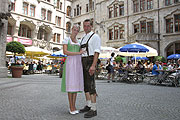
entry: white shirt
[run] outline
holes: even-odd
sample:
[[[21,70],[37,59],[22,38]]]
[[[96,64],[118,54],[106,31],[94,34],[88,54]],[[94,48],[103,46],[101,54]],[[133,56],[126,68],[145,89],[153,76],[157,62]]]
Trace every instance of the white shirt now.
[[[96,34],[94,34],[91,38],[88,43],[89,56],[94,55],[95,52],[100,53],[101,41],[100,37]],[[81,41],[81,45],[86,44],[89,38],[93,33],[92,30],[91,32],[85,35],[84,36],[82,40]],[[87,55],[88,57],[87,51],[83,53],[82,56],[86,57]]]
[[[111,57],[110,61],[110,65],[112,65],[113,67],[114,57]]]
[[[80,45],[79,41],[76,42],[78,43],[74,43],[71,39],[70,37],[66,37],[62,42],[62,44],[68,44],[68,41],[70,41],[70,44],[75,45]]]

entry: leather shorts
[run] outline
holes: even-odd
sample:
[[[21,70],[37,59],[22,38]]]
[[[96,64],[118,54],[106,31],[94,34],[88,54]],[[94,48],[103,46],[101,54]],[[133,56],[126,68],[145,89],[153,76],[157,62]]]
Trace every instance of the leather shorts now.
[[[91,94],[96,94],[96,92],[95,79],[94,75],[90,76],[89,73],[89,69],[91,66],[93,62],[93,58],[95,57],[91,56],[88,56],[90,57],[82,57],[83,70],[84,80],[84,89],[85,93],[88,92]]]

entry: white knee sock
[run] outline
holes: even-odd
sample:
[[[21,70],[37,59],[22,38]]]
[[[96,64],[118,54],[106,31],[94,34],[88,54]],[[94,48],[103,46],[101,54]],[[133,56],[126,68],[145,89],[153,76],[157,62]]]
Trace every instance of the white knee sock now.
[[[91,107],[91,100],[87,100],[86,103],[88,107]]]
[[[91,103],[91,110],[95,111],[96,109],[96,103]]]

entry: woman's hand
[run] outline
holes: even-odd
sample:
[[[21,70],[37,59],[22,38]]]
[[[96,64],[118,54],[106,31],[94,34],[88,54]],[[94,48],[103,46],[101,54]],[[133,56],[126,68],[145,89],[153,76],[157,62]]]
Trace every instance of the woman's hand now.
[[[84,53],[85,51],[81,49],[79,53],[80,55]]]

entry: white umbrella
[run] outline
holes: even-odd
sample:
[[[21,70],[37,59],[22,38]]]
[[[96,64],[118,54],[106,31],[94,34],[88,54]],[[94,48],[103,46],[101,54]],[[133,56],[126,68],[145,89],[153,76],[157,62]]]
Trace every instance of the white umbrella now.
[[[117,54],[119,51],[120,50],[110,47],[101,47],[101,54],[100,52],[99,58],[103,59],[110,58],[111,57],[111,53],[113,53],[114,52],[116,56]]]

